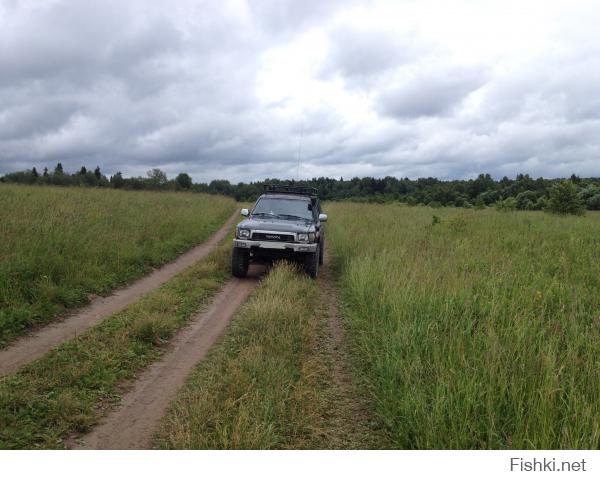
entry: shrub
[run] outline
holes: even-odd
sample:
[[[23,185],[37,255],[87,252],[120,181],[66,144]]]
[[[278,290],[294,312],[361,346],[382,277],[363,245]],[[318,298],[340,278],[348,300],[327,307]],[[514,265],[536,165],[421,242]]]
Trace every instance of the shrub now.
[[[589,186],[583,189],[580,193],[580,197],[587,207],[588,209],[593,210],[600,210],[600,187],[596,186]]]
[[[546,209],[548,204],[548,200],[547,197],[543,196],[537,200],[535,207],[535,210],[544,210]]]
[[[600,210],[600,193],[588,198],[586,202],[587,208],[590,210]]]
[[[512,211],[516,210],[517,205],[516,200],[514,197],[509,197],[505,199],[498,201],[495,205],[497,210],[502,211]]]
[[[565,180],[556,183],[551,190],[547,210],[553,213],[565,215],[583,215],[585,210],[584,204],[579,195],[578,189],[572,181]]]
[[[454,206],[459,207],[464,207],[467,202],[468,204],[468,198],[462,195],[458,195],[460,196],[457,196],[454,202]]]
[[[532,210],[536,209],[537,199],[538,201],[537,194],[534,192],[529,190],[519,193],[516,198],[516,208],[519,210]]]

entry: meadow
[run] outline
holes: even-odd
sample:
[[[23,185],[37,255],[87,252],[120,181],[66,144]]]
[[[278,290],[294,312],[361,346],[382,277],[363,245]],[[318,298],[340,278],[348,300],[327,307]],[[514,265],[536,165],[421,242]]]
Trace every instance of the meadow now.
[[[328,262],[315,281],[290,264],[276,263],[234,318],[230,327],[188,379],[155,434],[155,448],[216,448],[583,449],[600,448],[600,214],[592,211],[581,217],[552,215],[543,212],[417,207],[334,202],[326,204]],[[229,198],[189,193],[143,192],[0,185],[0,345],[88,300],[90,293],[102,294],[168,260],[206,238],[226,221],[237,205]],[[208,256],[125,309],[0,381],[0,448],[62,448],[75,433],[89,431],[118,399],[126,385],[163,354],[169,341],[230,277],[231,234]],[[336,341],[332,318],[339,319],[344,333]]]
[[[472,449],[491,448],[596,449],[600,447],[600,304],[600,216],[591,212],[583,217],[556,216],[540,212],[500,212],[490,209],[481,210],[333,203],[325,208],[330,217],[328,240],[335,257],[335,268],[340,287],[348,346],[355,370],[382,432],[381,443],[404,449],[459,448]]]
[[[190,193],[134,192],[93,189],[6,185],[0,186],[0,347],[31,328],[50,322],[69,308],[86,304],[92,294],[103,295],[121,284],[141,276],[207,238],[222,225],[235,209],[235,201],[225,197]]]
[[[118,403],[124,391],[141,372],[164,354],[169,341],[179,330],[187,324],[194,313],[206,306],[212,297],[229,278],[230,235],[206,257],[183,271],[158,288],[146,294],[139,300],[76,337],[60,345],[14,374],[0,378],[0,449],[65,448],[67,441],[80,433],[89,431],[111,407]]]

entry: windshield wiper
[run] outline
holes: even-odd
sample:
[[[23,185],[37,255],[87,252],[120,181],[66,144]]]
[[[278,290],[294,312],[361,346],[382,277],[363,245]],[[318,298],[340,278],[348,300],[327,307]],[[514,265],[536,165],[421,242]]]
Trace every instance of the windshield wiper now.
[[[277,217],[278,215],[270,213],[263,212],[260,212],[256,213],[252,213],[252,216],[266,216]]]
[[[310,219],[307,219],[307,218],[295,215],[287,214],[280,214],[277,216],[282,217],[286,217],[291,218],[298,219],[306,221],[310,221]]]

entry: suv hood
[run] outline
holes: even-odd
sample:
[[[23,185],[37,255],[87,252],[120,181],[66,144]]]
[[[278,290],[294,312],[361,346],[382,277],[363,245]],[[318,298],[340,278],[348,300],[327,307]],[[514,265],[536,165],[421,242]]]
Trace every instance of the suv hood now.
[[[251,217],[239,223],[237,227],[240,228],[252,230],[265,230],[296,233],[306,233],[311,231],[315,231],[314,222],[309,220],[292,220],[276,218],[253,218]]]

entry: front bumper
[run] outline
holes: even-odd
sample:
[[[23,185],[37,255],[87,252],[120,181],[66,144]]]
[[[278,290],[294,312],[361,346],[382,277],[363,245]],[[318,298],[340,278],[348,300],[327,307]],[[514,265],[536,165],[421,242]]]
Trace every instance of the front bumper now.
[[[307,243],[297,243],[279,242],[255,240],[249,240],[233,239],[234,247],[251,249],[254,248],[276,250],[292,250],[299,253],[312,253],[316,252],[318,244],[316,243],[311,244]]]

